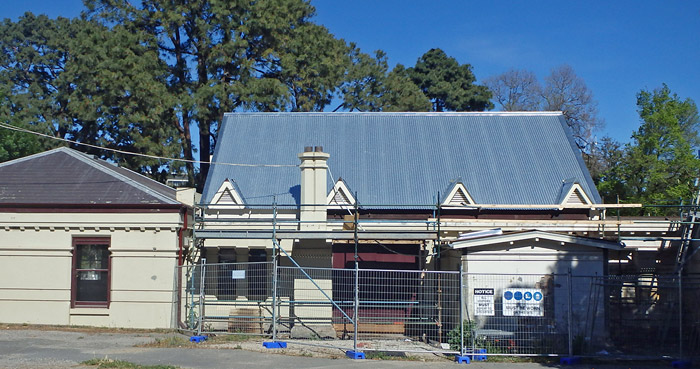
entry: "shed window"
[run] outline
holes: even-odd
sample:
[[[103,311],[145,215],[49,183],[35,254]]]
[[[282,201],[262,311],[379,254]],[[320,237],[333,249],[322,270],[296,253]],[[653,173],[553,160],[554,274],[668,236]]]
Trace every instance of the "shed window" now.
[[[110,298],[111,261],[109,248],[110,244],[110,238],[73,238],[73,245],[72,291],[72,307],[79,307],[89,306],[102,307],[108,307]]]

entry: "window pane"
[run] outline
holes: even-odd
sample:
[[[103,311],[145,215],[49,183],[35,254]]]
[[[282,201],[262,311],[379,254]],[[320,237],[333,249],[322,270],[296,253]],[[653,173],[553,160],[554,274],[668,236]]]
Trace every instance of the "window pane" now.
[[[93,271],[82,271],[78,273],[76,301],[88,301],[107,302],[107,294],[108,280],[106,271],[97,272]]]
[[[79,259],[78,269],[108,269],[108,245],[86,244],[87,245],[78,245],[78,261]]]

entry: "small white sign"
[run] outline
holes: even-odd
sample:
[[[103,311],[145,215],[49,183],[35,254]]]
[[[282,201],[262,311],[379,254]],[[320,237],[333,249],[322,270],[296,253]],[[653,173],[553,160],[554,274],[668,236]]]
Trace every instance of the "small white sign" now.
[[[245,270],[233,270],[232,273],[232,279],[245,279]]]
[[[503,290],[502,303],[503,301],[503,316],[544,316],[544,304],[542,291],[538,289],[516,288],[512,288]]]
[[[495,316],[494,297],[494,288],[473,288],[474,300],[474,314],[477,316]]]

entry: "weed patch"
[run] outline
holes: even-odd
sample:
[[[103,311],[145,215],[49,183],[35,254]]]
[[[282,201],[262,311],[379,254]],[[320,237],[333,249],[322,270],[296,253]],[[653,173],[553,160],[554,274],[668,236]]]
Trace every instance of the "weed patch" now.
[[[167,365],[141,365],[125,361],[120,360],[116,360],[105,358],[103,359],[92,359],[81,363],[82,365],[93,366],[99,369],[105,368],[126,369],[176,369],[179,367]]]

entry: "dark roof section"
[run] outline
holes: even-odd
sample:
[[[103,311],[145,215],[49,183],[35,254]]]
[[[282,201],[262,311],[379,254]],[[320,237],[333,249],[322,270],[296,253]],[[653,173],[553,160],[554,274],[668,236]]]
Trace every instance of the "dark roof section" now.
[[[523,113],[487,112],[480,113],[227,113],[220,129],[213,161],[222,163],[299,165],[297,155],[307,146],[323,146],[324,152],[330,153],[328,192],[339,176],[357,193],[359,204],[392,205],[436,204],[438,191],[443,191],[459,177],[477,204],[556,204],[560,195],[563,181],[574,179],[595,203],[600,203],[600,197],[574,143],[562,113],[555,112],[531,112]],[[212,164],[205,185],[202,201],[208,203],[226,178],[234,179],[248,204],[271,204],[275,195],[278,204],[299,204],[300,171],[298,167],[253,167]]]
[[[63,147],[0,164],[0,204],[33,205],[41,204],[50,205],[175,205],[180,204],[176,199],[176,190],[144,176],[66,147]]]

